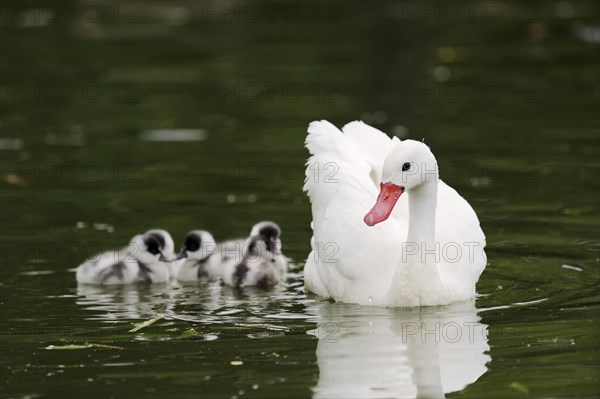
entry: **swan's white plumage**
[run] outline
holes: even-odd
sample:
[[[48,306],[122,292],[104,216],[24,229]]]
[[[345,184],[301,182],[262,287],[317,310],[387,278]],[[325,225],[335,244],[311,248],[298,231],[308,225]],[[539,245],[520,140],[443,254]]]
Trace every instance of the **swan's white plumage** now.
[[[396,138],[392,139],[378,130],[361,122],[352,122],[343,127],[343,132],[327,121],[319,121],[309,124],[306,145],[311,155],[308,161],[304,188],[311,201],[313,220],[313,249],[305,265],[305,288],[309,291],[344,302],[381,306],[406,306],[443,304],[471,298],[475,295],[475,284],[485,265],[485,239],[475,212],[457,192],[439,179],[435,231],[435,241],[440,243],[440,247],[456,241],[477,243],[473,261],[453,263],[441,261],[436,265],[444,288],[436,292],[422,292],[414,301],[405,299],[407,295],[394,295],[398,292],[409,294],[416,288],[410,283],[420,283],[421,291],[426,281],[413,281],[394,287],[390,286],[402,257],[402,242],[406,240],[409,224],[408,195],[401,196],[388,220],[372,227],[367,226],[362,220],[378,196],[384,160],[400,141]],[[410,277],[419,279],[413,272]]]

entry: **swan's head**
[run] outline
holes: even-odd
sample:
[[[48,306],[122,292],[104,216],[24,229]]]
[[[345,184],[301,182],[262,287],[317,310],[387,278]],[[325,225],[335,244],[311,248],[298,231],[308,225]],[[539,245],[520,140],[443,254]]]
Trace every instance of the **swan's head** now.
[[[175,257],[173,249],[173,241],[169,233],[163,230],[150,230],[142,235],[138,235],[133,238],[128,248],[131,256],[146,264],[150,264],[160,262],[169,262],[175,260]]]
[[[281,234],[281,230],[279,226],[275,223],[270,221],[265,221],[255,224],[253,227],[250,234],[251,239],[257,237],[262,238],[265,243],[267,250],[272,253],[277,254],[281,254],[281,242],[280,238]]]
[[[430,150],[424,143],[412,140],[406,140],[397,144],[385,159],[382,174],[382,180],[380,186],[380,193],[374,206],[363,219],[367,225],[372,226],[386,220],[391,213],[397,201],[405,191],[414,190],[430,182],[437,182],[438,176],[437,162]]]
[[[194,230],[187,234],[182,245],[180,253],[177,255],[177,259],[187,258],[201,260],[211,255],[216,251],[217,247],[215,240],[209,232],[201,230]]]

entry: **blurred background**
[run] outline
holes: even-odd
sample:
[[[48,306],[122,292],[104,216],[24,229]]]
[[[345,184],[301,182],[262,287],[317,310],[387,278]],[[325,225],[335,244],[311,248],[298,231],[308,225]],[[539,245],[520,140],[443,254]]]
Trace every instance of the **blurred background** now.
[[[136,391],[158,397],[171,393],[186,396],[199,387],[219,397],[241,396],[238,391],[263,396],[307,397],[318,379],[313,340],[305,333],[311,326],[300,271],[310,248],[310,204],[303,191],[306,128],[311,120],[327,119],[340,126],[357,118],[399,138],[424,139],[439,160],[442,178],[473,204],[487,236],[489,264],[480,281],[478,308],[542,299],[541,305],[486,314],[483,318],[490,328],[491,361],[487,375],[460,393],[461,397],[559,396],[592,397],[597,394],[598,374],[600,124],[600,5],[595,1],[371,1],[279,2],[247,0],[197,1],[22,1],[3,1],[0,10],[0,103],[1,209],[2,385],[4,398],[38,394],[66,395],[73,387],[96,388],[89,396],[105,397],[117,385],[131,397]],[[158,334],[152,348],[119,336],[123,323],[152,314],[139,310],[104,324],[106,342],[128,345],[131,359],[109,361],[113,355],[91,359],[88,351],[69,357],[40,349],[49,343],[96,340],[100,314],[122,312],[120,291],[91,299],[77,292],[72,268],[96,252],[125,245],[131,236],[157,226],[169,230],[178,245],[190,229],[209,229],[218,240],[245,235],[256,221],[272,219],[282,226],[284,250],[294,261],[291,283],[276,293],[277,300],[265,305],[268,295],[259,293],[246,304],[226,299],[211,308],[200,304],[205,292],[180,292],[179,312],[208,315],[242,307],[245,316],[264,321],[282,314],[288,339],[250,342],[267,354],[289,350],[286,366],[258,357],[252,370],[229,372],[229,361],[247,349],[246,340],[226,340],[228,326],[218,327],[212,355],[191,356],[185,340],[166,347],[166,333]],[[130,363],[97,379],[104,363]],[[251,389],[264,374],[274,381],[269,388]],[[166,385],[147,387],[161,371]],[[525,325],[535,327],[525,335],[511,334]],[[188,355],[165,355],[176,347]],[[74,369],[62,375],[59,364]],[[152,358],[154,369],[140,361]],[[146,293],[156,299],[169,294]],[[199,375],[185,374],[192,367]]]

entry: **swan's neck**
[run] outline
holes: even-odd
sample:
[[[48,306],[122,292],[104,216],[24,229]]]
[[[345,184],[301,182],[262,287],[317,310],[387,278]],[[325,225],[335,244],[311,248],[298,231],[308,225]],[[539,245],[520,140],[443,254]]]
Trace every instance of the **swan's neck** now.
[[[441,292],[443,288],[442,280],[439,274],[437,266],[437,252],[435,242],[435,227],[437,200],[437,182],[431,181],[409,191],[409,223],[408,236],[403,244],[401,260],[395,271],[388,293],[387,302],[413,306],[428,305],[422,301],[423,294],[427,292]]]
[[[437,200],[437,181],[429,181],[409,191],[409,227],[406,242],[409,245],[417,245],[419,252],[435,250],[435,228]]]

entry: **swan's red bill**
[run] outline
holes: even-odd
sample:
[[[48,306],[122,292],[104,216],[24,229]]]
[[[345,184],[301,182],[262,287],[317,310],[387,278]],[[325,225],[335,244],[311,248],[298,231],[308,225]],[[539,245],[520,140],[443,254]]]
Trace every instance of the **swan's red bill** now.
[[[373,226],[388,219],[397,201],[404,191],[404,188],[389,182],[380,184],[380,192],[376,202],[372,209],[368,212],[364,218],[364,222],[369,226]]]

